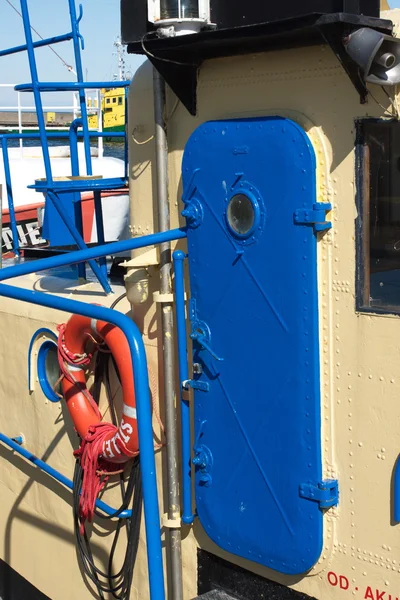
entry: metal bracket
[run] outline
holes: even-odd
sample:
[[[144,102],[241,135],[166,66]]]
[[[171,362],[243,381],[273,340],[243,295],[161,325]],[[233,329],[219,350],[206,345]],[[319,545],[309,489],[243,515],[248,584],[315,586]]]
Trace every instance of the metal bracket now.
[[[156,303],[171,303],[171,305],[174,301],[174,294],[172,293],[161,294],[161,293],[157,291],[153,293],[153,301]]]
[[[209,384],[206,382],[202,382],[204,381],[190,379],[182,382],[182,386],[186,391],[190,388],[195,389],[206,392],[210,391],[209,390]]]
[[[302,498],[317,502],[318,502],[320,509],[326,509],[337,505],[339,496],[338,484],[338,480],[326,480],[316,483],[305,483],[300,485],[299,489],[299,493]]]
[[[332,205],[329,203],[322,203],[318,202],[313,204],[313,208],[311,209],[304,208],[296,209],[294,216],[294,223],[300,225],[313,225],[314,231],[319,232],[325,231],[331,229],[332,225],[331,221],[326,221],[326,213],[332,210]]]
[[[164,514],[162,519],[162,523],[164,527],[171,529],[180,529],[181,527],[181,520],[180,518],[176,519],[170,519],[168,518],[168,514]]]

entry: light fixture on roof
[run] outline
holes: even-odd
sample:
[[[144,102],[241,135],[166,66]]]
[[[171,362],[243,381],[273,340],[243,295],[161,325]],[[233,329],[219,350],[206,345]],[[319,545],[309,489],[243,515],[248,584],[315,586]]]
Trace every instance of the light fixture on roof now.
[[[360,68],[364,81],[378,85],[389,86],[393,86],[400,83],[400,39],[389,36],[370,28],[360,28],[348,36],[345,41],[345,47],[348,54]]]
[[[202,28],[210,23],[210,0],[148,0],[148,21],[154,24],[160,36],[171,37],[199,32]]]

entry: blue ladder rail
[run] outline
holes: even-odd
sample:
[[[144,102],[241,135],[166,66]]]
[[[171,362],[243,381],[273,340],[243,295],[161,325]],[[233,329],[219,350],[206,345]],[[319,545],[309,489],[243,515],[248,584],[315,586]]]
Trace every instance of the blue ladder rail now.
[[[92,162],[90,148],[90,137],[85,93],[85,89],[90,89],[102,87],[113,88],[129,87],[130,81],[96,82],[84,82],[81,51],[84,47],[84,40],[79,28],[83,13],[82,5],[79,6],[79,14],[76,13],[75,0],[68,0],[71,29],[68,33],[35,42],[33,41],[28,4],[28,0],[20,0],[22,17],[26,43],[22,45],[0,51],[0,57],[23,51],[27,52],[31,77],[31,82],[15,86],[16,91],[28,91],[33,92],[39,128],[39,138],[41,142],[46,179],[38,184],[29,186],[38,191],[44,192],[59,214],[80,249],[87,249],[83,236],[79,216],[76,208],[74,220],[70,218],[63,206],[62,200],[59,195],[66,192],[93,191],[95,199],[95,215],[98,233],[98,239],[100,243],[104,241],[104,228],[101,210],[101,191],[121,187],[127,174],[127,164],[125,164],[125,178],[104,179],[99,184],[87,179],[83,189],[67,189],[67,185],[61,185],[53,179],[41,93],[48,91],[63,91],[70,90],[78,92],[81,115],[81,123],[84,146],[86,167],[86,174],[89,178],[92,174]],[[77,78],[77,82],[50,82],[44,83],[39,81],[35,52],[36,48],[72,40]],[[13,251],[19,257],[19,247],[17,229],[12,193],[8,154],[6,147],[6,142],[2,141],[3,159],[5,167],[7,192],[10,212],[10,220],[13,237]],[[106,261],[103,257],[98,266],[96,262],[91,263],[92,270],[106,293],[112,292],[107,276]],[[85,275],[84,267],[80,267],[79,275]],[[127,156],[127,151],[125,147],[125,161]]]
[[[150,600],[165,600],[164,579],[159,511],[152,425],[152,416],[146,355],[142,336],[136,324],[127,316],[115,310],[79,301],[0,283],[0,296],[6,297],[74,314],[78,314],[114,324],[122,330],[129,344],[135,385],[143,496],[150,592]],[[9,279],[55,267],[64,266],[106,256],[109,252],[113,254],[187,238],[186,228],[153,234],[74,252],[19,264],[0,270],[0,282]]]

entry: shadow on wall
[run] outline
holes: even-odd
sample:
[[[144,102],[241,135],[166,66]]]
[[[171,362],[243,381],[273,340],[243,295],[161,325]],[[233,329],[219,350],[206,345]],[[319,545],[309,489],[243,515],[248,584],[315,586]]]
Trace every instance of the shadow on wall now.
[[[29,463],[3,446],[0,446],[0,458],[6,460],[30,478],[16,499],[12,509],[9,513],[4,540],[4,559],[7,564],[11,564],[12,556],[12,530],[14,520],[19,520],[49,534],[62,539],[70,545],[75,548],[74,534],[68,530],[39,516],[28,513],[21,508],[22,502],[34,483],[42,485],[53,492],[61,499],[72,507],[72,493],[61,484],[39,469]],[[47,461],[66,432],[64,427],[57,434],[42,457],[42,460]],[[105,550],[96,543],[92,543],[93,552],[95,556],[106,569],[108,561],[108,556]],[[8,589],[9,582],[4,582],[4,597],[12,597],[12,590]],[[97,598],[90,585],[85,579],[86,586],[93,596]],[[79,567],[83,576],[80,562]],[[72,509],[71,511],[71,523],[72,521]]]

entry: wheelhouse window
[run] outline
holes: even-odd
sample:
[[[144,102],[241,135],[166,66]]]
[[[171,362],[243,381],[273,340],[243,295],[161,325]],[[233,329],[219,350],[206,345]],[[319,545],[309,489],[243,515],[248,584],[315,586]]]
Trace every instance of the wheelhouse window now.
[[[361,120],[357,124],[357,192],[358,196],[357,259],[357,309],[378,312],[400,313],[400,123],[396,121]]]

